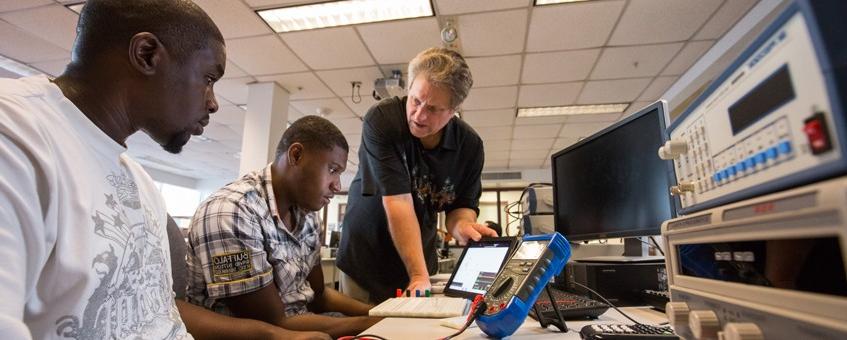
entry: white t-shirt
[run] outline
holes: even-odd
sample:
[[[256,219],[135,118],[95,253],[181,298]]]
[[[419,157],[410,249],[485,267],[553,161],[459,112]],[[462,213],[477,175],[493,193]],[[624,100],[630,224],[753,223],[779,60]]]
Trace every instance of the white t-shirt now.
[[[0,79],[0,260],[0,334],[9,339],[31,338],[118,339],[169,339],[190,338],[178,314],[173,295],[164,203],[152,180],[141,167],[128,156],[125,148],[111,139],[97,127],[44,76],[17,79]]]

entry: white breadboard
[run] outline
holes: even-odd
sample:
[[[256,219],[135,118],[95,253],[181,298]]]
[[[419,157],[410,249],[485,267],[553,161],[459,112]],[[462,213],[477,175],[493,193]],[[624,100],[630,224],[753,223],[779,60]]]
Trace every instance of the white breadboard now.
[[[464,298],[442,297],[401,297],[389,299],[368,311],[370,316],[395,317],[443,318],[459,316],[465,315],[470,305],[470,301]]]

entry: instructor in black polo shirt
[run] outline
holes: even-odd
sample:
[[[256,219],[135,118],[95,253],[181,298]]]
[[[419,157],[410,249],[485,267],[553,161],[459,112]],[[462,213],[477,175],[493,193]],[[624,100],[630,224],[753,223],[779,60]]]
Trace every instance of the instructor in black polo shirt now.
[[[341,289],[343,293],[365,302],[378,303],[394,295],[397,288],[423,291],[430,288],[429,275],[435,273],[437,267],[436,246],[437,213],[445,210],[447,230],[463,245],[470,239],[477,240],[484,236],[496,236],[494,231],[476,222],[481,188],[480,176],[484,160],[483,144],[480,138],[468,124],[453,115],[467,96],[473,82],[468,66],[461,54],[444,48],[431,48],[420,53],[408,65],[408,97],[385,99],[370,109],[364,118],[362,140],[359,152],[359,170],[350,187],[337,264],[341,272]]]

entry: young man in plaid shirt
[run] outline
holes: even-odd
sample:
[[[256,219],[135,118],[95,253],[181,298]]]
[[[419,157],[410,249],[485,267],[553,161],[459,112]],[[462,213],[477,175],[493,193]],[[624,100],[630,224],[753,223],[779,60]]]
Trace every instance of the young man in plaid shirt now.
[[[371,306],[343,295],[333,289],[324,286],[320,258],[320,223],[316,212],[328,204],[335,192],[340,191],[340,177],[347,163],[348,144],[339,130],[328,120],[315,116],[307,116],[296,121],[285,131],[279,144],[275,161],[264,168],[247,174],[214,193],[200,205],[192,221],[189,236],[188,268],[189,277],[187,296],[189,301],[224,314],[260,320],[288,329],[326,332],[334,337],[360,333],[380,320],[366,316]],[[350,317],[339,317],[316,314],[336,312]]]

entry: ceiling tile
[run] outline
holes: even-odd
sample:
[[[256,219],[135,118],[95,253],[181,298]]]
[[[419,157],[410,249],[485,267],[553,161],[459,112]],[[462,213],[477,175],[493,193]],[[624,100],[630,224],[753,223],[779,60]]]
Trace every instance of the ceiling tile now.
[[[609,41],[609,45],[630,45],[681,41],[690,39],[716,10],[724,0],[640,0],[630,2],[617,25]]]
[[[483,145],[485,151],[506,151],[510,150],[510,146],[512,141],[510,137],[512,132],[510,132],[502,138],[497,138],[491,139],[483,138]],[[479,129],[475,129],[479,133]]]
[[[577,102],[579,104],[619,103],[629,102],[635,99],[650,82],[651,78],[638,78],[636,79],[612,80],[591,81],[587,82]]]
[[[552,138],[557,136],[561,127],[560,123],[551,125],[534,125],[514,126],[513,138],[516,140],[513,143],[513,150],[514,148],[514,144],[519,139],[542,138]],[[549,143],[546,148],[549,148]]]
[[[640,101],[654,101],[659,99],[672,84],[676,81],[677,77],[673,76],[667,77],[659,77],[655,78],[651,84],[649,85],[638,99]]]
[[[547,84],[539,85],[524,85],[520,87],[518,102],[518,107],[533,107],[554,106],[569,105],[574,103],[583,85],[582,81],[574,83]]]
[[[274,35],[268,35],[256,37],[227,40],[226,44],[229,58],[251,75],[259,75],[287,73],[306,71],[307,67]]]
[[[354,116],[347,106],[338,98],[333,98],[331,99],[303,100],[290,102],[291,105],[304,115],[312,115],[317,114],[318,108],[329,109],[329,114],[325,117],[333,122],[337,119],[353,118]]]
[[[525,8],[520,10],[464,15],[458,17],[457,28],[461,43],[464,56],[482,56],[519,53],[523,51],[525,37],[527,16],[528,12]]]
[[[243,77],[241,78],[234,78],[222,79],[215,83],[214,91],[220,96],[229,101],[235,104],[246,104],[248,97],[248,88],[247,84],[256,80],[252,77]]]
[[[593,49],[589,50],[528,54],[524,57],[524,64],[522,78],[522,83],[542,83],[561,82],[585,80],[588,76],[600,53],[601,49]]]
[[[26,63],[65,59],[70,56],[70,52],[30,34],[14,26],[3,21],[0,21],[0,41],[3,41],[0,45],[0,54],[15,60]]]
[[[554,124],[559,124],[563,123],[567,120],[567,116],[547,116],[543,117],[516,117],[515,121],[515,125],[531,125]]]
[[[464,102],[461,106],[463,110],[474,110],[497,109],[512,108],[514,107],[517,95],[517,86],[510,86],[506,87],[499,87],[472,89]]]
[[[308,65],[313,69],[330,69],[374,65],[374,62],[361,40],[352,27],[319,29],[280,34],[287,45]]]
[[[204,136],[213,140],[219,141],[222,140],[241,140],[242,130],[237,131],[228,125],[217,123],[213,121],[209,125],[204,128]],[[213,143],[205,143],[205,145],[209,145]],[[215,151],[213,150],[207,150],[210,151]]]
[[[71,50],[76,36],[76,27],[79,16],[69,9],[61,5],[54,5],[41,7],[0,15],[0,18],[44,40],[60,47],[66,50]]]
[[[438,15],[450,15],[474,12],[489,11],[525,7],[529,6],[534,2],[531,0],[436,0],[437,12]]]
[[[325,82],[336,95],[346,98],[351,96],[353,88],[350,82],[357,81],[361,82],[359,93],[363,99],[366,97],[371,98],[374,87],[374,81],[378,78],[382,78],[384,74],[376,67],[365,67],[363,68],[342,69],[338,70],[320,71],[316,72],[317,76]]]
[[[225,73],[223,77],[224,79],[229,78],[237,78],[247,76],[246,72],[229,59],[227,59],[225,69]]]
[[[232,106],[236,105],[236,104],[222,97],[216,93],[215,98],[215,99],[220,107],[228,106]]]
[[[0,2],[0,12],[14,11],[29,8],[41,6],[50,4],[55,3],[51,0],[5,0]]]
[[[662,72],[662,75],[680,75],[684,73],[713,45],[714,41],[709,40],[707,41],[695,41],[687,43],[685,46],[667,66]]]
[[[233,126],[244,126],[244,119],[246,112],[242,109],[236,106],[221,106],[218,111],[210,116],[210,120],[217,123],[222,124]]]
[[[586,2],[535,7],[532,13],[526,50],[532,52],[579,49],[604,46],[624,6],[625,1],[592,1]]]
[[[555,138],[515,138],[512,143],[511,148],[512,151],[519,150],[545,150],[545,151],[549,150]],[[555,133],[552,135],[555,136]]]
[[[32,63],[31,66],[48,74],[52,76],[56,77],[63,73],[66,67],[70,62],[70,58],[56,61],[40,62],[36,63]]]
[[[510,56],[484,57],[467,58],[466,60],[472,73],[474,82],[473,87],[486,87],[495,86],[514,85],[518,83],[520,74],[521,62],[521,55],[508,55]]]
[[[607,113],[605,114],[587,114],[573,115],[567,116],[566,124],[593,123],[610,123],[618,120],[622,113]]]
[[[538,150],[512,150],[510,156],[510,160],[517,160],[536,159],[541,160],[547,156],[549,152],[549,147],[548,149]]]
[[[335,97],[335,94],[327,87],[323,84],[313,72],[298,73],[270,76],[261,76],[257,77],[257,81],[264,82],[275,81],[289,92],[289,100],[296,100]]]
[[[225,39],[260,35],[273,33],[271,29],[262,20],[255,12],[240,1],[204,0],[192,0],[196,3],[208,14],[217,25]]]
[[[710,39],[716,39],[720,37],[725,33],[759,1],[757,0],[728,0],[723,5],[701,29],[694,37],[695,40]]]
[[[489,141],[505,139],[512,139],[512,126],[500,126],[498,127],[480,127],[474,129],[481,138],[485,141],[483,146],[486,146]]]
[[[462,114],[462,118],[470,125],[474,128],[480,127],[512,125],[515,115],[515,111],[510,109],[501,109],[499,110],[463,111]]]
[[[284,7],[311,3],[326,2],[326,0],[244,0],[248,5],[254,8],[265,8]]]
[[[639,101],[637,102],[633,102],[627,109],[621,117],[621,119],[625,118],[631,114],[636,112],[649,105],[653,103],[655,101]]]
[[[367,95],[362,95],[361,99],[358,103],[354,103],[350,96],[342,97],[343,102],[349,107],[356,116],[360,117],[364,117],[367,113],[369,109],[378,103],[370,94],[365,94]]]
[[[678,52],[682,47],[684,43],[675,43],[671,44],[617,47],[610,47],[604,49],[591,75],[591,79],[614,79],[644,77],[652,77],[658,74]]]
[[[485,162],[487,163],[490,161],[508,160],[509,159],[510,151],[493,151],[485,150]]]
[[[576,138],[560,138],[556,139],[553,145],[554,152],[561,150],[577,142],[579,140]]]
[[[382,23],[369,24],[356,27],[367,47],[379,64],[407,63],[420,52],[427,48],[440,45],[440,30],[436,18],[424,18],[422,19],[401,20]]]
[[[574,123],[570,124],[566,123],[562,128],[558,136],[562,138],[579,139],[589,136],[611,124],[608,123]]]
[[[351,118],[346,118],[330,119],[335,126],[343,133],[347,134],[362,133],[362,122],[359,118],[353,117]],[[357,161],[357,159],[353,159]]]
[[[508,160],[493,160],[485,159],[484,164],[484,169],[504,169],[508,167]]]
[[[361,143],[361,131],[357,132],[359,133],[349,133],[345,134],[345,137],[348,143],[348,144],[351,148],[359,146]]]

